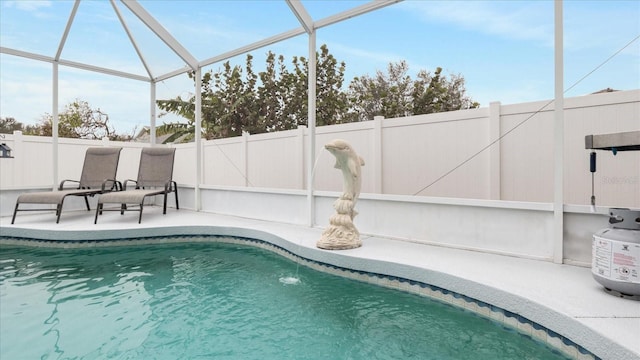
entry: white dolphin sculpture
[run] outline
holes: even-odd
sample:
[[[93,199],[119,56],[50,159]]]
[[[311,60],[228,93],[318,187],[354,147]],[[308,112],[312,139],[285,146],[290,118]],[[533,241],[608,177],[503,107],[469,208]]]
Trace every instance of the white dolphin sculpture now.
[[[341,139],[335,139],[325,145],[325,148],[335,156],[336,162],[334,167],[341,170],[343,175],[343,194],[341,199],[353,201],[354,205],[359,196],[361,188],[361,166],[364,166],[364,160],[356,154],[352,147],[345,141]]]
[[[343,177],[343,194],[334,203],[334,208],[336,212],[329,220],[330,225],[325,230],[316,245],[321,249],[336,250],[351,249],[359,247],[362,243],[359,237],[359,232],[353,223],[353,220],[357,213],[354,209],[355,205],[360,193],[361,185],[361,168],[364,164],[363,159],[359,157],[353,149],[346,141],[339,139],[335,139],[325,145],[325,148],[334,155],[336,159],[335,168],[341,169]]]

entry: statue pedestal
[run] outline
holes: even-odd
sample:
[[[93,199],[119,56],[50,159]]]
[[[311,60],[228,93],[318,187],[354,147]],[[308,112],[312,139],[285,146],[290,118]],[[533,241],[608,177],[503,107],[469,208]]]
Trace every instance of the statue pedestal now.
[[[341,250],[357,248],[362,246],[359,232],[353,223],[353,219],[357,213],[353,209],[355,203],[344,195],[334,202],[334,208],[337,212],[329,218],[330,225],[323,233],[316,245],[318,248],[330,250]]]

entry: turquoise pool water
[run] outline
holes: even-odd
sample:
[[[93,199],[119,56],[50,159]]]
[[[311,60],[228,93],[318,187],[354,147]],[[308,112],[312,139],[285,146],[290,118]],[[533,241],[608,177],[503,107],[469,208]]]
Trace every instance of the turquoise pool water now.
[[[67,250],[5,246],[0,247],[0,359],[492,359],[564,359],[561,355],[544,345],[474,314],[422,297],[337,277],[303,267],[268,251],[248,246],[214,243],[156,245]],[[297,285],[282,284],[278,279],[292,276],[301,279]]]

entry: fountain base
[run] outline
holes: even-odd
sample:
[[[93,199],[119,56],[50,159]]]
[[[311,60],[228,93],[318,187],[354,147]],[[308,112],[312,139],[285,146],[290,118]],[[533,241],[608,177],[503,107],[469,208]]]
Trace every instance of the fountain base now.
[[[353,201],[342,196],[333,204],[337,212],[329,219],[330,225],[323,233],[316,245],[319,248],[329,250],[343,250],[357,248],[362,246],[359,232],[353,223],[353,218],[357,214],[353,209],[354,205]]]

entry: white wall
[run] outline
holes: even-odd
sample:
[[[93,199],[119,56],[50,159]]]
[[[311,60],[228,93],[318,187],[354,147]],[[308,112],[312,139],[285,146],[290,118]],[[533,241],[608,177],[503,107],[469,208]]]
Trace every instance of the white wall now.
[[[553,260],[553,209],[551,203],[512,202],[504,201],[367,194],[363,194],[355,209],[360,213],[354,220],[364,242],[369,235],[388,237],[421,243],[549,261]],[[261,189],[238,187],[216,187],[206,186],[201,190],[202,200],[202,211],[208,212],[304,226],[308,224],[308,210],[306,190]],[[565,263],[584,266],[589,266],[591,258],[591,239],[594,232],[608,226],[607,208],[599,207],[597,213],[591,213],[587,206],[565,206],[563,253]],[[334,211],[332,205],[341,192],[318,191],[314,193],[314,224],[325,228]],[[0,216],[11,216],[16,198],[24,189],[0,190]],[[179,191],[181,209],[195,209],[193,187],[180,186]],[[65,201],[65,211],[85,209],[81,198]],[[93,212],[87,214],[87,221],[93,221]],[[95,210],[95,199],[90,199],[91,205]],[[173,207],[173,202],[169,201],[168,206]]]

